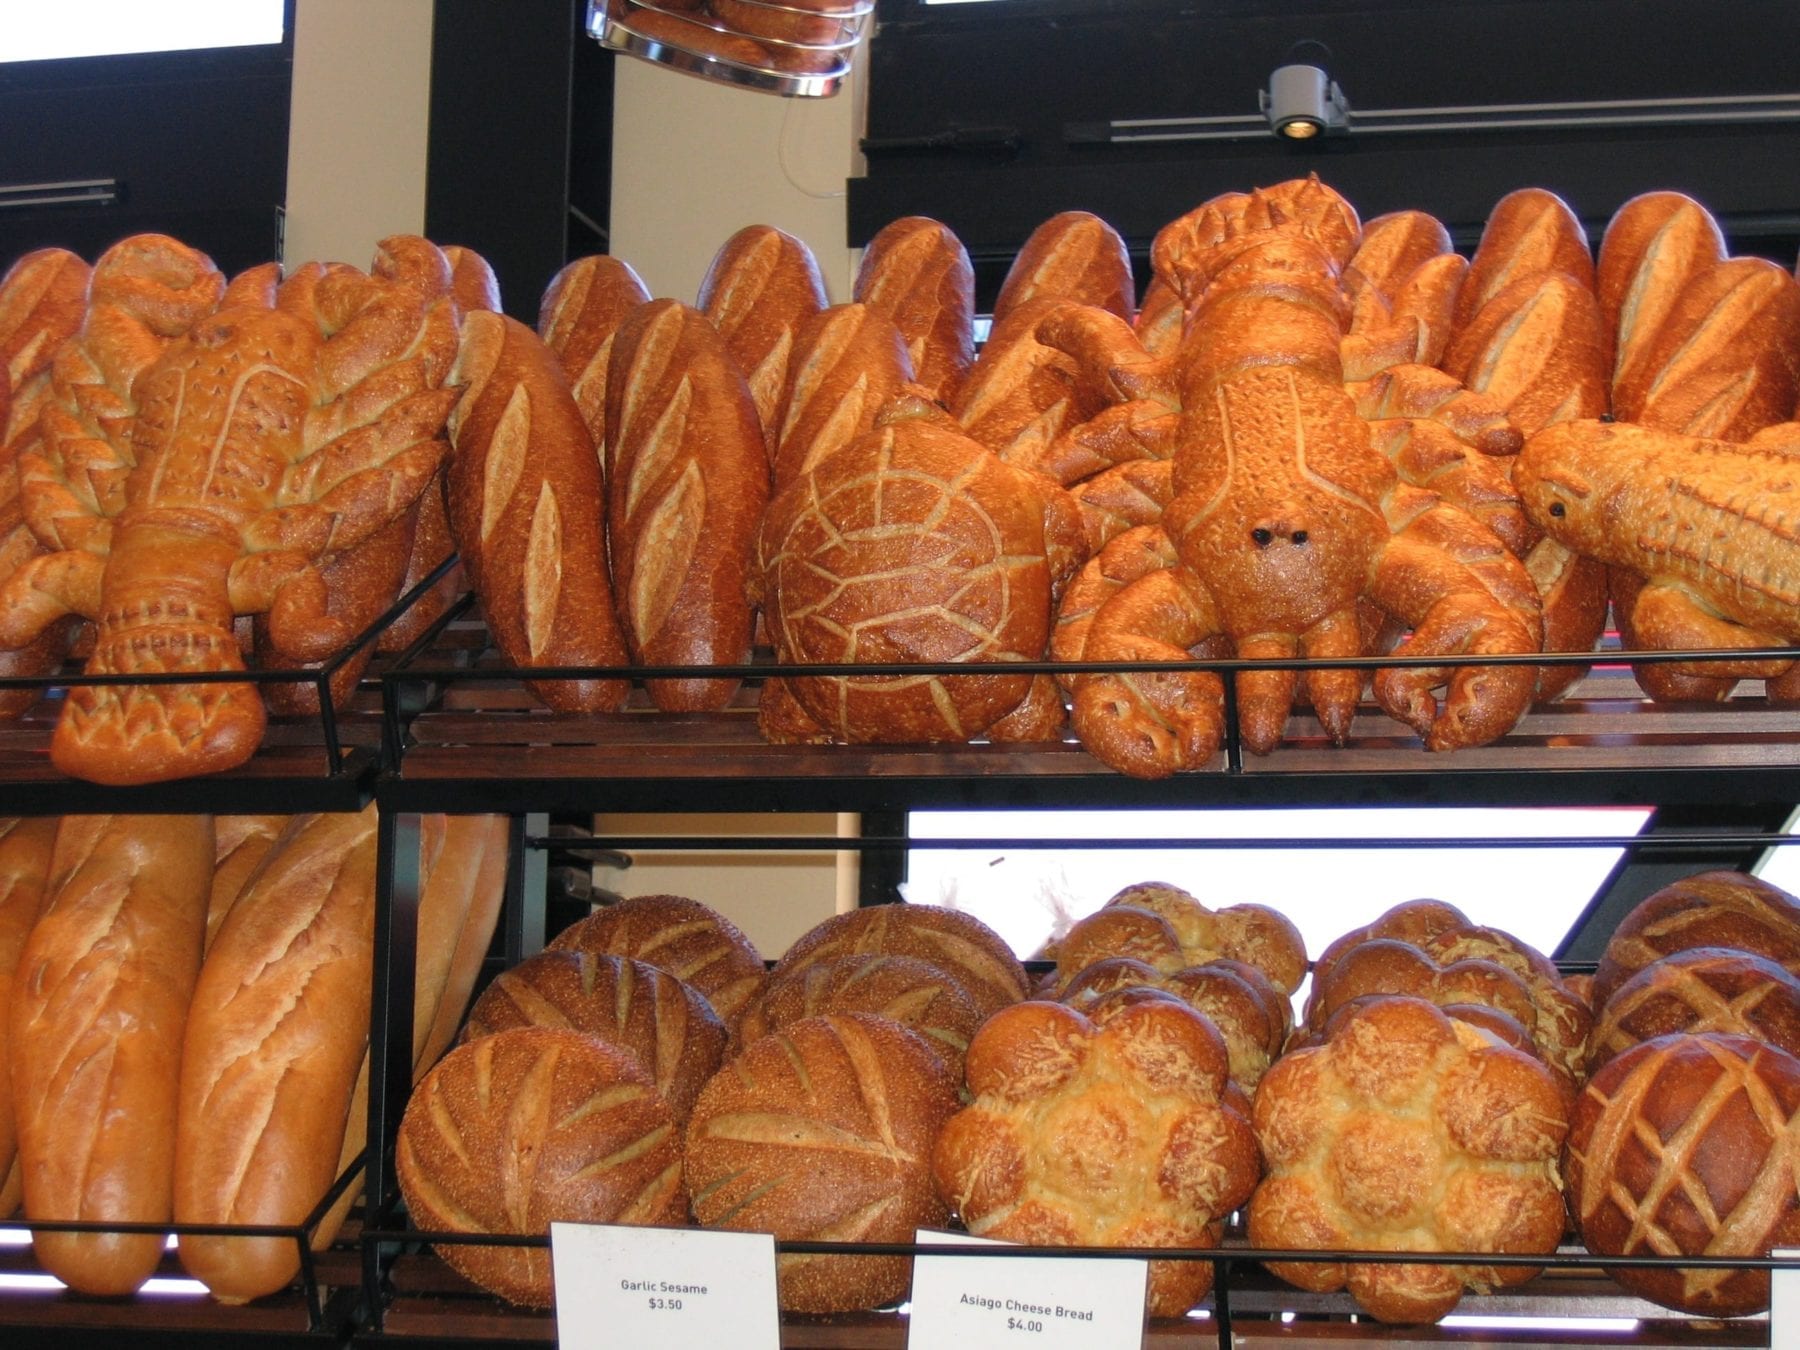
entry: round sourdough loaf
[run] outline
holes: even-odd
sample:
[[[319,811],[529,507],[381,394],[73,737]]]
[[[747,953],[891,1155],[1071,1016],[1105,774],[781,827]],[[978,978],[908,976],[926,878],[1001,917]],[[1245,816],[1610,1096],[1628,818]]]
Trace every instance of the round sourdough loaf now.
[[[1593,975],[1591,1000],[1595,1006],[1603,1006],[1626,980],[1655,960],[1678,951],[1701,947],[1733,948],[1769,958],[1792,972],[1800,973],[1800,901],[1782,889],[1753,876],[1729,870],[1715,870],[1696,874],[1666,885],[1639,903],[1618,925]]]
[[[1762,1256],[1800,1241],[1800,1059],[1750,1038],[1711,1032],[1663,1036],[1637,1045],[1603,1065],[1588,1082],[1573,1115],[1566,1160],[1570,1207],[1587,1248],[1597,1256],[1626,1255]],[[1769,1306],[1771,1277],[1765,1269],[1620,1267],[1609,1272],[1627,1290],[1667,1307],[1705,1317],[1752,1314]]]
[[[1725,1032],[1767,1042],[1800,1056],[1800,980],[1767,958],[1725,948],[1694,948],[1655,961],[1621,985],[1597,1016],[1590,1044],[1590,1066],[1594,1068],[1643,1041],[1678,1032]]]
[[[630,1053],[650,1077],[679,1120],[686,1117],[703,1084],[719,1067],[726,1043],[726,1026],[703,995],[667,972],[633,958],[580,951],[542,951],[497,976],[472,1006],[462,1037],[466,1041],[519,1026],[559,1027],[595,1036]]]
[[[892,1020],[862,1012],[805,1018],[756,1041],[706,1084],[687,1124],[685,1166],[694,1215],[706,1227],[772,1233],[780,1240],[874,1242],[910,1242],[916,1227],[943,1225],[948,1213],[932,1188],[929,1159],[939,1131],[958,1106],[955,1085],[941,1058],[918,1033]],[[790,1312],[825,1313],[872,1309],[904,1297],[910,1282],[910,1262],[901,1256],[791,1255],[777,1258],[780,1307]]]
[[[770,980],[782,979],[809,966],[853,953],[878,953],[914,957],[931,963],[964,988],[982,1017],[1028,996],[1029,980],[1014,951],[998,933],[970,914],[936,905],[897,903],[862,907],[825,919],[796,940],[771,971]]]
[[[453,1049],[416,1087],[400,1125],[396,1155],[397,1176],[414,1226],[423,1231],[521,1235],[546,1233],[554,1221],[671,1226],[685,1221],[679,1131],[668,1105],[628,1051],[565,1028],[524,1027],[499,1032]],[[553,1303],[550,1252],[542,1248],[440,1243],[436,1251],[458,1273],[510,1302],[542,1308]]]
[[[907,956],[878,953],[849,953],[798,968],[768,983],[761,994],[747,1006],[734,1032],[740,1050],[761,1037],[803,1018],[840,1012],[866,1012],[890,1018],[918,1031],[944,1059],[955,1080],[960,1083],[967,1046],[982,1018],[973,1000],[954,976],[928,961]]]
[[[734,923],[701,902],[679,895],[660,894],[632,897],[603,908],[563,930],[547,945],[550,950],[577,950],[632,957],[670,973],[703,994],[728,1026],[760,987],[766,974],[763,958],[748,937]]]

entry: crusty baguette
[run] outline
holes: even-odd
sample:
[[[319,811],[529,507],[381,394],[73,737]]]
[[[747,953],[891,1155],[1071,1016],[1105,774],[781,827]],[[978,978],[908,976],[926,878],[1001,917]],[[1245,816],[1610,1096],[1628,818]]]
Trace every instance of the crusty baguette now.
[[[1601,416],[1609,407],[1609,341],[1594,293],[1565,272],[1543,272],[1524,275],[1495,294],[1468,325],[1457,332],[1444,357],[1442,368],[1469,388],[1497,400],[1514,426],[1527,436],[1558,422]]]
[[[12,1075],[27,1218],[63,1221],[157,1223],[171,1219],[177,1092],[185,1022],[200,963],[215,843],[211,816],[65,816],[60,823],[51,866],[48,903],[21,955],[11,1013]],[[77,1291],[99,1295],[131,1294],[156,1269],[164,1246],[160,1234],[38,1232],[33,1245],[44,1267]]]
[[[498,815],[426,816],[421,836],[421,887],[417,925],[413,1046],[414,1080],[433,1065],[455,1039],[495,931],[504,899],[509,853],[509,818]]]
[[[1482,307],[1508,285],[1528,275],[1541,272],[1565,272],[1591,291],[1594,286],[1594,263],[1583,227],[1571,208],[1557,195],[1541,188],[1524,188],[1504,195],[1489,214],[1458,298],[1455,324],[1459,331],[1471,323]]]
[[[85,311],[90,268],[79,256],[57,247],[25,253],[0,276],[0,366],[4,367],[12,397],[0,425],[0,446],[8,445],[33,417],[47,387],[47,374],[58,348],[80,329]]]
[[[377,830],[373,804],[361,812],[294,816],[222,925],[194,989],[181,1059],[175,1153],[174,1218],[181,1224],[300,1225],[336,1178],[347,1115],[367,1044],[371,995]],[[187,1234],[178,1247],[182,1265],[224,1303],[240,1303],[278,1291],[299,1273],[299,1245],[289,1239]]]
[[[814,254],[802,240],[770,225],[752,225],[735,232],[715,255],[700,286],[695,304],[719,330],[747,382],[771,453],[796,330],[802,321],[830,304],[826,285]]]
[[[903,333],[886,314],[865,303],[831,306],[803,323],[797,333],[773,464],[773,486],[776,492],[874,426],[878,411],[913,379],[913,368]]]
[[[995,302],[993,318],[997,323],[1030,300],[1044,298],[1096,305],[1129,322],[1135,313],[1135,284],[1128,251],[1122,238],[1111,225],[1088,211],[1066,211],[1046,220],[1029,236],[1012,263]]]
[[[619,614],[632,659],[646,666],[701,666],[738,664],[749,659],[754,615],[744,587],[769,489],[768,459],[752,396],[721,335],[698,310],[667,299],[638,307],[622,324],[616,337],[608,380],[609,459],[613,472],[607,486],[607,537]],[[737,680],[697,678],[646,680],[649,698],[665,712],[720,708],[734,696]]]
[[[15,970],[22,950],[42,908],[57,825],[56,817],[0,819],[0,1218],[12,1215],[21,1199],[21,1177],[16,1154],[17,1138],[9,1069],[11,1059],[7,1015],[12,1003]]]
[[[285,815],[221,815],[215,817],[216,856],[206,924],[205,946],[209,950],[225,917],[235,904],[244,887],[288,822]]]
[[[1616,385],[1645,353],[1680,295],[1694,276],[1726,258],[1726,243],[1716,221],[1705,208],[1688,196],[1669,190],[1641,194],[1624,203],[1612,216],[1603,233],[1596,266],[1596,293],[1605,322],[1614,335],[1615,363],[1610,377]]]
[[[1431,259],[1453,251],[1449,232],[1437,218],[1418,210],[1402,210],[1376,217],[1365,223],[1361,238],[1344,271],[1345,280],[1353,289],[1368,286],[1391,301],[1410,276]]]
[[[475,311],[501,311],[502,301],[498,278],[491,264],[479,252],[462,245],[444,245],[442,252],[451,269],[450,294],[460,317]]]
[[[623,260],[604,254],[575,259],[555,275],[542,298],[536,330],[561,364],[597,448],[604,454],[607,438],[605,431],[606,382],[612,344],[618,326],[630,311],[652,298],[635,270]]]
[[[916,382],[947,407],[974,361],[974,272],[967,250],[948,226],[926,217],[910,216],[896,220],[877,232],[865,249],[853,287],[853,299],[890,317],[904,338]]]
[[[464,319],[462,346],[450,381],[462,390],[449,422],[453,451],[446,476],[448,517],[462,560],[497,648],[513,666],[624,666],[627,657],[613,608],[602,537],[603,506],[599,460],[569,387],[549,350],[530,328],[499,313],[473,312]],[[527,682],[536,696],[558,711],[611,711],[621,705],[628,688],[624,679],[572,679]]]

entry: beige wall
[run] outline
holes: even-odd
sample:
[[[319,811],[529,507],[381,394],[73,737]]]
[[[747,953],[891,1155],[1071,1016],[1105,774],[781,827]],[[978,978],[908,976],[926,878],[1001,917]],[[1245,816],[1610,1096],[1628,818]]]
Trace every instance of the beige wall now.
[[[284,264],[336,260],[367,268],[378,240],[393,233],[421,233],[424,225],[432,0],[297,0]]]

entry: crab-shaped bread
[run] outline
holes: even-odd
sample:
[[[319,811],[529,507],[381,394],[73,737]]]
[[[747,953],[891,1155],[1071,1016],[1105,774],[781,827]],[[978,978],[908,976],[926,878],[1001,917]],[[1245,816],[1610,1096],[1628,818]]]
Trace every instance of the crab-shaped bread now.
[[[974,1103],[948,1121],[933,1153],[933,1173],[940,1192],[977,1236],[1041,1245],[1205,1248],[1218,1245],[1224,1219],[1248,1197],[1260,1170],[1257,1149],[1238,1091],[1228,1086],[1226,1049],[1219,1033],[1204,1017],[1171,996],[1119,1004],[1103,1026],[1063,1004],[1033,1001],[1015,1005],[990,1017],[970,1044],[965,1078]],[[1205,1296],[1213,1281],[1210,1261],[1169,1259],[1149,1262],[1148,1308],[1153,1316],[1181,1316]]]
[[[1555,1251],[1565,1223],[1557,1165],[1569,1122],[1562,1090],[1547,1066],[1421,999],[1395,995],[1371,998],[1333,1023],[1323,1044],[1287,1053],[1260,1082],[1253,1119],[1268,1171],[1248,1206],[1248,1236],[1253,1247],[1340,1251],[1534,1254]],[[1453,1310],[1465,1291],[1515,1284],[1533,1276],[1531,1267],[1341,1261],[1275,1261],[1271,1271],[1301,1288],[1321,1292],[1347,1287],[1361,1309],[1386,1322],[1433,1322]]]

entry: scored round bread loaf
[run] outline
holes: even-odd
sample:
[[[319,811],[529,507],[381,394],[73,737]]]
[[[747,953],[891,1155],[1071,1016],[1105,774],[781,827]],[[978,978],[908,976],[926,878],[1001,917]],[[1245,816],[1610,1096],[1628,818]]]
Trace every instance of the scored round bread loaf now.
[[[1292,994],[1306,974],[1307,962],[1303,937],[1291,921],[1266,905],[1240,904],[1214,911],[1181,888],[1160,881],[1130,885],[1116,894],[1100,909],[1073,925],[1054,949],[1061,981],[1067,981],[1093,962],[1115,956],[1133,957],[1167,973],[1221,958],[1240,961],[1261,970],[1283,994]]]
[[[559,1028],[521,1027],[481,1038],[452,1050],[417,1084],[400,1125],[396,1152],[397,1177],[413,1223],[421,1231],[543,1235],[555,1221],[673,1226],[685,1220],[679,1128],[647,1074],[627,1051],[590,1036]],[[549,1307],[553,1300],[550,1252],[545,1248],[439,1243],[436,1251],[457,1273],[509,1301],[533,1307]]]
[[[669,972],[704,995],[728,1026],[760,988],[766,973],[763,958],[749,938],[734,923],[703,903],[684,896],[659,894],[628,898],[600,909],[557,934],[546,946],[552,950],[578,950],[632,957]]]
[[[1337,960],[1360,943],[1377,938],[1391,938],[1418,946],[1430,937],[1449,929],[1467,927],[1473,922],[1468,915],[1454,905],[1435,899],[1421,898],[1396,904],[1367,924],[1344,933],[1327,944],[1313,962],[1314,984],[1326,977]]]
[[[1028,996],[1029,982],[1022,964],[1005,940],[985,923],[966,912],[933,905],[898,903],[862,907],[832,916],[811,928],[790,946],[771,971],[771,980],[784,978],[810,965],[851,953],[881,953],[914,957],[932,963],[957,982],[970,997],[982,1017]]]
[[[1590,1043],[1589,1062],[1592,1069],[1643,1041],[1678,1032],[1720,1032],[1746,1036],[1800,1055],[1800,979],[1765,957],[1725,948],[1694,948],[1656,960],[1621,985],[1597,1015]]]
[[[1606,947],[1593,975],[1591,1002],[1602,1007],[1628,978],[1655,960],[1678,951],[1699,947],[1729,947],[1769,958],[1794,973],[1800,973],[1800,901],[1782,889],[1753,876],[1729,870],[1711,870],[1674,881],[1643,900],[1621,921]]]
[[[719,1067],[727,1040],[724,1023],[704,996],[664,970],[629,957],[575,950],[551,950],[538,953],[498,975],[475,1001],[461,1035],[465,1042],[517,1026],[560,1027],[597,1037],[630,1053],[650,1076],[679,1121],[685,1119],[702,1086]]]
[[[1286,1053],[1263,1079],[1254,1101],[1254,1124],[1268,1170],[1246,1211],[1251,1245],[1314,1250],[1533,1253],[1554,1252],[1566,1226],[1557,1165],[1568,1126],[1565,1098],[1548,1067],[1421,999],[1395,995],[1370,997],[1333,1023],[1321,1045]],[[1434,1322],[1457,1305],[1465,1287],[1482,1291],[1523,1282],[1536,1273],[1528,1267],[1330,1261],[1270,1263],[1271,1272],[1300,1288],[1321,1292],[1347,1287],[1359,1306],[1383,1322]]]
[[[1710,1032],[1659,1037],[1629,1049],[1598,1069],[1586,1086],[1573,1114],[1566,1163],[1570,1208],[1588,1248],[1596,1255],[1655,1255],[1759,1256],[1800,1242],[1800,1123],[1800,1061],[1785,1051],[1745,1037]],[[1667,1307],[1710,1317],[1750,1314],[1769,1307],[1770,1272],[1737,1268],[1617,1267],[1608,1272],[1627,1290]]]
[[[1150,987],[1169,992],[1208,1018],[1222,1034],[1227,1048],[1231,1080],[1250,1093],[1282,1049],[1292,1025],[1291,1005],[1260,970],[1247,964],[1222,959],[1166,974],[1131,958],[1108,958],[1085,968],[1070,983],[1057,1000],[1093,1016],[1095,1007],[1123,990]]]
[[[1206,1247],[1218,1244],[1222,1219],[1248,1197],[1260,1170],[1256,1144],[1241,1107],[1243,1097],[1229,1086],[1224,1039],[1204,1016],[1162,991],[1137,989],[1112,1007],[1104,1026],[1064,1004],[1038,1001],[1016,1004],[988,1019],[971,1044],[966,1083],[975,1100],[944,1128],[932,1159],[936,1183],[974,1235],[1040,1246]],[[1147,1304],[1154,1316],[1181,1316],[1203,1297],[1214,1279],[1210,1262],[1150,1261]]]
[[[705,1085],[687,1126],[684,1163],[694,1215],[704,1227],[773,1233],[779,1240],[909,1242],[918,1226],[942,1226],[947,1211],[931,1185],[930,1158],[938,1134],[957,1107],[956,1086],[942,1059],[918,1033],[888,1018],[861,1013],[842,1013],[802,1019],[753,1043]],[[777,1257],[778,1301],[786,1312],[820,1313],[872,1309],[902,1298],[909,1287],[910,1263],[905,1257],[788,1254]]]
[[[890,1018],[918,1031],[943,1058],[959,1083],[968,1043],[982,1019],[973,999],[956,979],[940,967],[917,957],[875,952],[849,953],[802,966],[768,982],[762,992],[746,1006],[732,1034],[739,1051],[759,1038],[805,1017],[842,1012],[866,1012]]]

